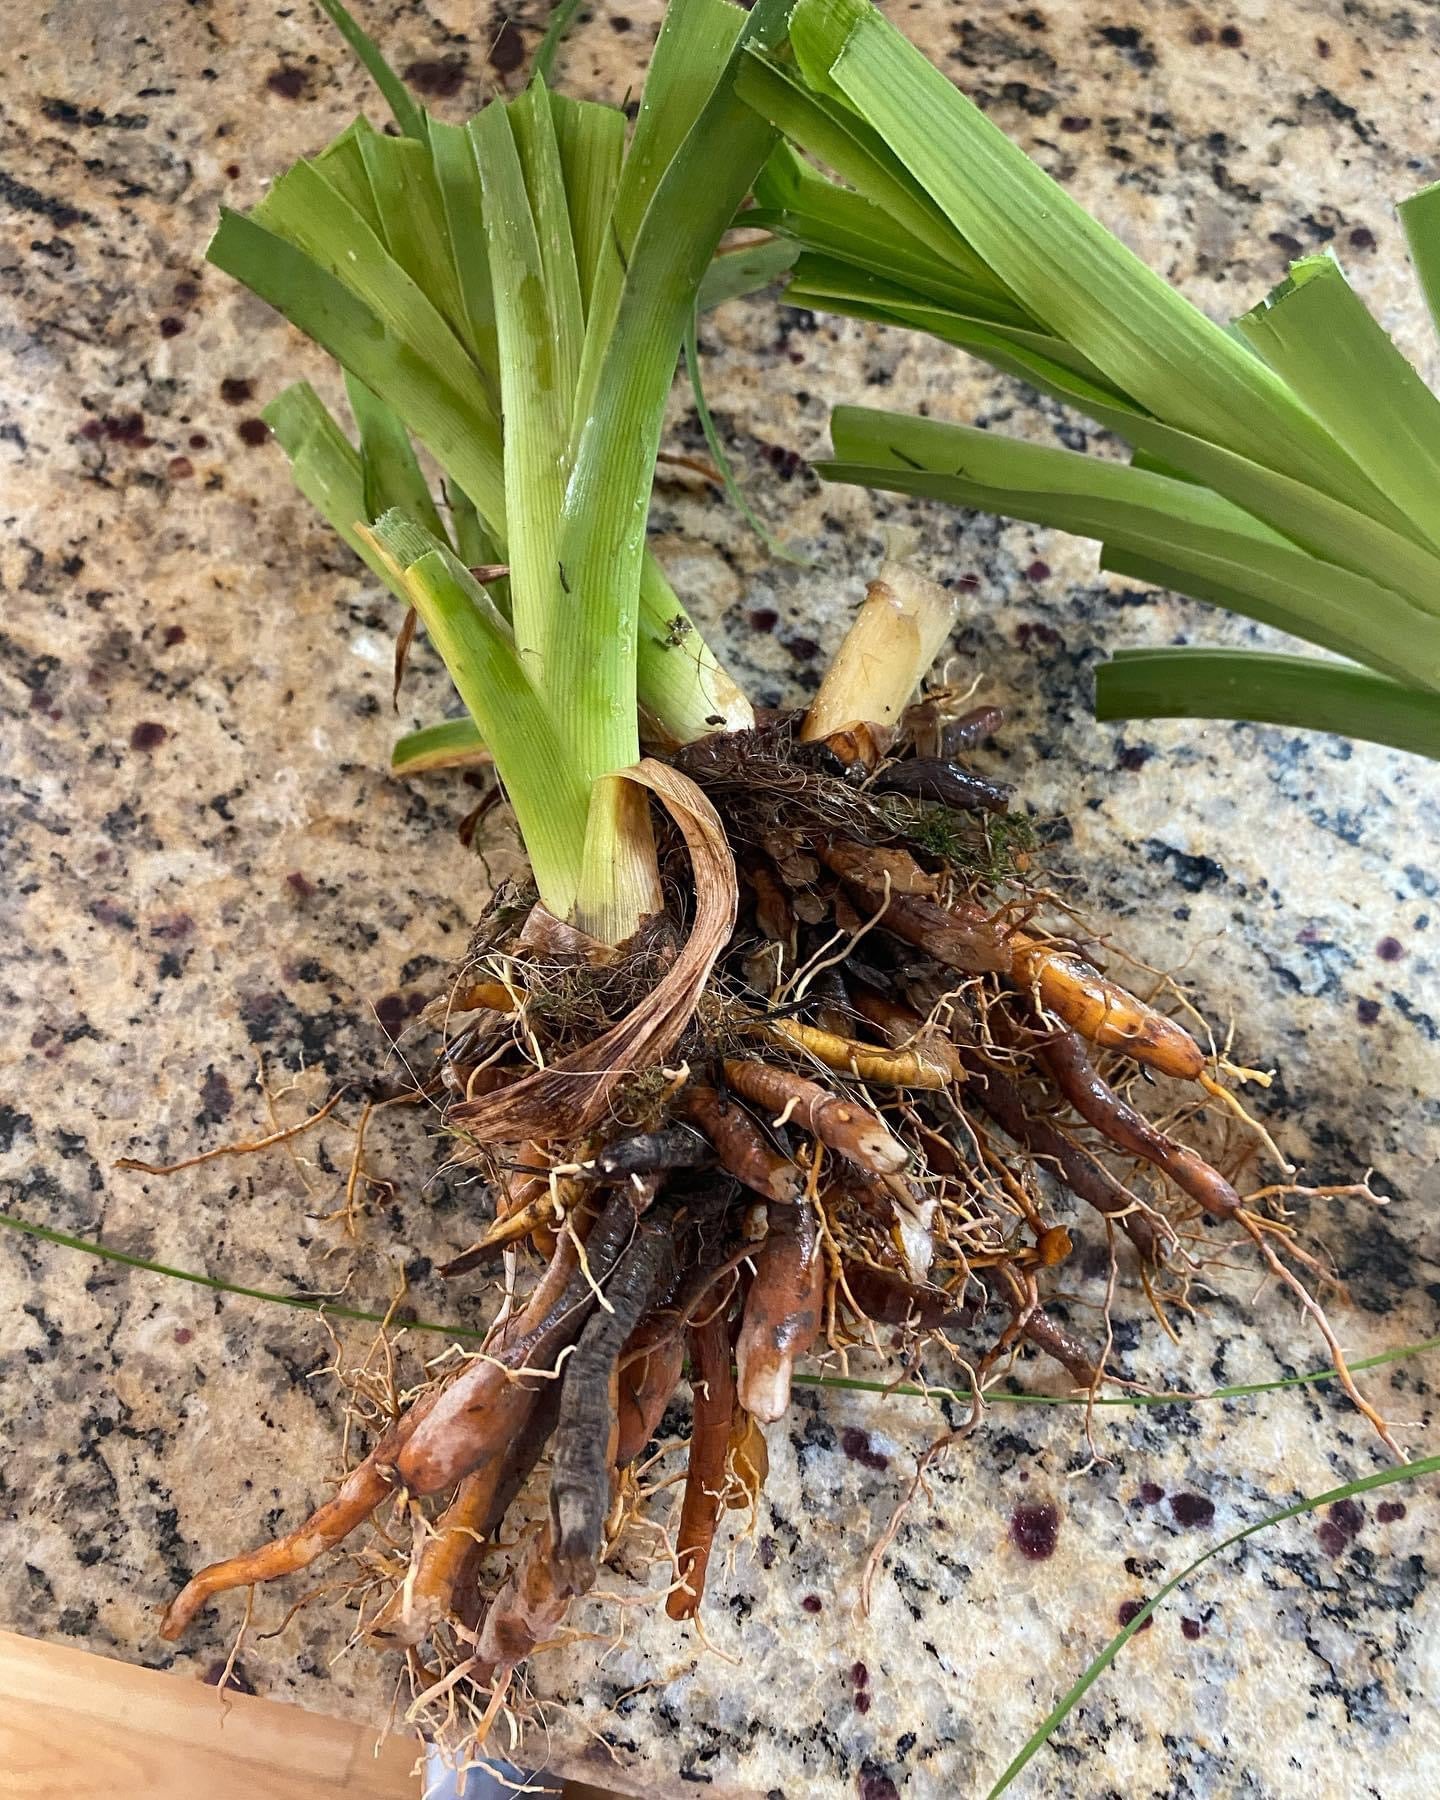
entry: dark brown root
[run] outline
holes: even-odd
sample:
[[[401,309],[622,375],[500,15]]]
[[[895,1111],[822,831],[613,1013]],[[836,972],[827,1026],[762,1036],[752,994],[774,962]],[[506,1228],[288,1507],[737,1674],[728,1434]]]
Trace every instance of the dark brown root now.
[[[843,1265],[845,1294],[855,1303],[857,1323],[863,1326],[866,1322],[911,1327],[927,1331],[962,1328],[973,1322],[974,1307],[957,1308],[951,1295],[942,1290],[916,1284],[894,1271],[874,1264],[846,1261]]]
[[[1008,809],[1013,790],[1004,785],[988,781],[946,760],[916,758],[886,765],[872,779],[871,786],[875,791],[898,793],[937,803],[958,811],[1003,813]]]
[[[962,1047],[959,1052],[975,1081],[967,1094],[1017,1145],[1052,1164],[1070,1191],[1104,1216],[1119,1223],[1145,1263],[1156,1266],[1165,1258],[1160,1228],[1149,1213],[1144,1212],[1115,1177],[1049,1120],[1033,1114],[1026,1105],[1019,1087],[976,1051]]]
[[[1080,1386],[1088,1390],[1096,1388],[1103,1376],[1088,1348],[1065,1327],[1037,1305],[1023,1319],[1021,1330],[1024,1337],[1066,1369]]]
[[[1102,1133],[1115,1146],[1161,1170],[1214,1218],[1233,1218],[1241,1205],[1234,1187],[1199,1154],[1160,1131],[1109,1086],[1095,1069],[1075,1031],[1056,1031],[1043,1036],[1036,1045],[1037,1054],[1054,1079],[1057,1089],[1080,1116]]]
[[[634,1240],[618,1262],[604,1292],[604,1303],[587,1320],[565,1375],[554,1445],[549,1493],[552,1540],[558,1580],[576,1593],[586,1592],[594,1582],[609,1504],[610,1477],[618,1455],[618,1360],[625,1343],[652,1302],[667,1295],[675,1278],[675,1252],[669,1208],[639,1219]]]

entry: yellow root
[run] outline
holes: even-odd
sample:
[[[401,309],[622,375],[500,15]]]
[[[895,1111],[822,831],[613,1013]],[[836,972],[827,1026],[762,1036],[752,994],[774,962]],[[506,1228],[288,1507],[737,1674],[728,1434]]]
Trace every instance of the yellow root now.
[[[886,1049],[862,1043],[796,1020],[780,1019],[766,1023],[767,1034],[808,1054],[828,1068],[873,1084],[904,1088],[943,1089],[958,1077],[949,1067],[912,1049]]]
[[[1010,941],[1015,945],[1014,974],[1017,980],[1035,990],[1041,1005],[1095,1045],[1120,1051],[1161,1072],[1181,1079],[1196,1080],[1204,1070],[1205,1056],[1186,1030],[1119,987],[1078,955],[1053,949],[1016,931]]]

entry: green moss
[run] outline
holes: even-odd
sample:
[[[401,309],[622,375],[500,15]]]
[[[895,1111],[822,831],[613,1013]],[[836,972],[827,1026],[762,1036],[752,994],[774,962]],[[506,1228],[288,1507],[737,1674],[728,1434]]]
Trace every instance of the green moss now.
[[[926,804],[899,797],[886,797],[882,807],[888,823],[912,848],[992,885],[999,885],[1021,872],[1021,859],[1033,850],[1037,840],[1035,822],[1025,813],[1013,812],[977,819],[942,806]]]

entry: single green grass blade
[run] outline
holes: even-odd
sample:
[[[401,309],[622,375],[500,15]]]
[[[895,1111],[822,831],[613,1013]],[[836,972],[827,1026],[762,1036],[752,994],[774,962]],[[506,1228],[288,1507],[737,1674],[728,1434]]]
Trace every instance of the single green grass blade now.
[[[1095,1406],[1124,1409],[1185,1405],[1228,1400],[1326,1384],[1340,1379],[1333,1365],[1322,1369],[1261,1382],[1228,1385],[1198,1392],[1172,1391],[1107,1394],[1056,1394],[988,1388],[982,1394],[987,1404],[1011,1404],[1054,1407]],[[926,1386],[853,1377],[796,1372],[792,1378],[795,1384],[888,1396],[949,1399],[967,1405],[976,1398],[974,1389],[931,1385]],[[1440,1336],[1348,1362],[1352,1374],[1386,1367],[1440,1350]]]
[[[1126,465],[1045,446],[1022,443],[968,427],[897,417],[860,408],[839,408],[831,420],[838,461],[816,466],[822,477],[915,494],[1061,528],[1102,540],[1112,550],[1168,566],[1179,589],[1206,599],[1223,590],[1225,604],[1414,685],[1440,688],[1440,618],[1375,582],[1311,556],[1211,490]]]
[[[558,918],[568,918],[575,901],[588,809],[588,785],[576,769],[549,708],[522,665],[509,627],[462,563],[412,521],[393,511],[377,521],[372,531],[377,550],[391,559],[407,598],[416,609],[494,761],[515,812],[542,900]]]
[[[369,523],[391,508],[399,508],[412,516],[440,541],[449,543],[425,477],[421,471],[404,427],[393,411],[355,376],[346,374],[346,390],[360,436],[360,451],[364,489],[364,522]]]
[[[955,234],[1051,333],[1073,345],[1139,406],[1167,423],[1277,470],[1395,525],[1404,523],[1394,507],[1270,369],[1184,299],[1079,206],[865,0],[798,0],[791,23],[791,42],[805,78],[815,90],[839,97],[888,144],[916,185],[940,207]]]
[[[1212,1559],[1233,1546],[1289,1520],[1399,1482],[1410,1481],[1440,1473],[1440,1454],[1381,1470],[1297,1502],[1230,1534],[1165,1582],[1112,1639],[1065,1694],[989,1791],[988,1800],[998,1800],[1050,1739],[1131,1638],[1144,1628],[1159,1604]]]
[[[486,1330],[458,1325],[395,1318],[392,1313],[378,1313],[341,1305],[324,1296],[285,1293],[242,1285],[228,1280],[142,1258],[86,1238],[66,1233],[0,1211],[0,1227],[48,1244],[80,1252],[93,1258],[225,1294],[353,1322],[381,1325],[389,1323],[397,1329],[439,1334],[465,1341],[484,1341]]]
[[[1405,233],[1411,259],[1436,332],[1440,336],[1440,183],[1433,183],[1399,203],[1398,211]]]
[[[712,416],[704,391],[701,373],[698,337],[698,295],[697,306],[684,340],[684,354],[697,414],[706,443],[729,500],[771,554],[779,559],[802,566],[812,566],[813,559],[787,546],[774,536],[749,504],[737,480]]]
[[[394,774],[405,775],[492,762],[491,755],[473,719],[463,718],[438,722],[401,736],[392,749],[391,768]]]
[[[1440,404],[1351,287],[1337,263],[1327,255],[1295,262],[1286,278],[1265,301],[1237,321],[1237,331],[1384,492],[1403,517],[1409,536],[1433,549],[1440,546]]]
[[[728,301],[762,290],[782,278],[793,265],[799,253],[798,245],[778,237],[717,252],[697,290],[696,308],[702,313]]]
[[[339,0],[318,0],[318,4],[334,24],[373,79],[389,105],[398,127],[407,137],[423,139],[426,133],[425,115],[386,60],[376,44],[359,26]]]
[[[588,318],[602,261],[610,244],[611,217],[624,156],[626,119],[618,108],[551,95],[550,105],[559,147],[574,250],[584,310]]]
[[[580,9],[582,0],[556,0],[550,12],[545,31],[533,59],[532,70],[547,86],[551,84],[556,57]]]
[[[834,462],[814,465],[822,478],[938,500],[978,511],[1045,524],[1104,540],[1101,568],[1207,601],[1427,688],[1440,688],[1440,619],[1418,614],[1401,597],[1280,542],[1268,543],[1240,530],[1186,525],[1183,542],[1170,512],[1136,505],[1129,499],[1094,498],[1040,488],[1007,488],[895,465]],[[1400,647],[1412,630],[1418,633],[1416,661],[1410,663]]]
[[[366,1323],[383,1324],[390,1315],[336,1306],[324,1296],[283,1293],[246,1286],[129,1254],[88,1238],[66,1233],[0,1210],[0,1228],[98,1259],[235,1296]],[[1238,1385],[1201,1394],[1101,1396],[1097,1403],[1125,1406],[1192,1404],[1202,1400],[1221,1400],[1328,1382],[1338,1378],[1332,1368],[1264,1383]],[[934,1387],[925,1388],[798,1372],[792,1379],[800,1385],[927,1398],[940,1396],[966,1402],[973,1398],[971,1390]],[[1440,1348],[1440,1337],[1350,1363],[1354,1373],[1409,1360]],[[987,1390],[986,1402],[1088,1406],[1089,1397]],[[439,1333],[461,1338],[483,1338],[485,1332],[456,1324],[401,1320],[404,1329]]]
[[[1096,670],[1095,714],[1102,721],[1167,717],[1236,720],[1338,734],[1440,759],[1440,694],[1425,693],[1364,669],[1307,658],[1260,652],[1185,647],[1120,651]]]

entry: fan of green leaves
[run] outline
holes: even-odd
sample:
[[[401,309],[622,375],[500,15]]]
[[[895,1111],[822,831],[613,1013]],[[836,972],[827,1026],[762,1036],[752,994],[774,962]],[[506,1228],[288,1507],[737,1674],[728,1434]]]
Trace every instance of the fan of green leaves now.
[[[679,741],[751,720],[749,703],[712,654],[645,546],[646,520],[666,397],[697,305],[773,278],[786,251],[711,265],[718,243],[777,139],[773,128],[736,96],[734,81],[744,45],[767,46],[782,34],[788,5],[764,0],[748,14],[726,0],[675,0],[667,11],[630,141],[622,110],[552,94],[539,71],[517,98],[494,100],[465,124],[442,123],[419,106],[338,0],[322,2],[390,101],[398,137],[358,119],[326,149],[286,170],[250,214],[224,213],[209,258],[269,302],[341,364],[360,442],[355,446],[309,384],[289,388],[266,411],[302,491],[421,622],[445,661],[471,719],[428,727],[397,746],[396,765],[413,769],[489,749],[513,803],[542,897],[551,910],[617,942],[646,910],[655,880],[647,830],[603,777],[638,758],[637,703],[657,730]],[[444,471],[444,507],[437,505],[416,457],[419,444]]]
[[[933,334],[1082,412],[1133,448],[1128,467],[1055,447],[1010,442],[982,430],[843,406],[833,414],[834,461],[820,466],[825,476],[1013,516],[1100,539],[1104,569],[1213,602],[1334,652],[1334,660],[1195,648],[1122,652],[1099,671],[1097,709],[1102,717],[1191,716],[1242,718],[1350,733],[1440,757],[1440,405],[1328,257],[1304,259],[1266,301],[1227,330],[1210,321],[1080,208],[865,0],[797,0],[787,45],[747,53],[739,91],[791,141],[774,153],[756,186],[757,210],[745,215],[802,246],[787,297],[799,303]],[[1428,189],[1400,209],[1432,312],[1440,299],[1440,190]],[[824,175],[790,144],[835,173]]]

